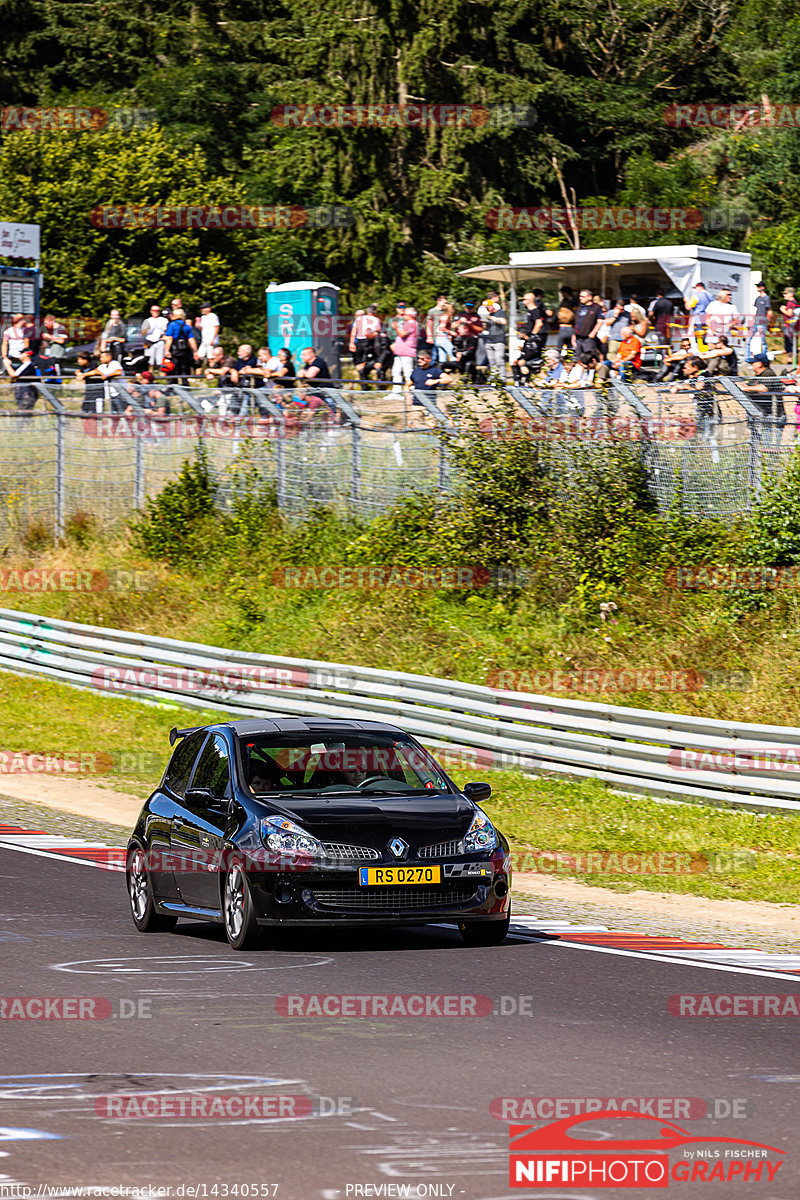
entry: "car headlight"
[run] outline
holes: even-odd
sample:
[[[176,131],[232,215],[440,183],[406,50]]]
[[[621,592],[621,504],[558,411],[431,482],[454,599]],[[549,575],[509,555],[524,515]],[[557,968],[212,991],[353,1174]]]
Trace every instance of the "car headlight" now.
[[[298,825],[286,818],[277,815],[262,819],[260,826],[260,835],[265,846],[270,850],[284,854],[294,854],[317,858],[325,857],[325,851],[322,844]]]
[[[466,853],[485,851],[493,849],[497,843],[497,834],[490,820],[482,810],[477,809],[472,823],[463,840],[463,848]]]

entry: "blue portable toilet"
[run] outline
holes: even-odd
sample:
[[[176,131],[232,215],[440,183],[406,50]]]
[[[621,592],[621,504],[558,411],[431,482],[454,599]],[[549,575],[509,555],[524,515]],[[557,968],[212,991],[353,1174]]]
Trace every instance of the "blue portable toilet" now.
[[[310,281],[295,281],[281,284],[271,283],[266,291],[267,339],[270,350],[274,355],[283,347],[287,347],[298,365],[300,350],[312,345],[327,363],[333,377],[340,378],[338,314],[338,286],[326,282]]]

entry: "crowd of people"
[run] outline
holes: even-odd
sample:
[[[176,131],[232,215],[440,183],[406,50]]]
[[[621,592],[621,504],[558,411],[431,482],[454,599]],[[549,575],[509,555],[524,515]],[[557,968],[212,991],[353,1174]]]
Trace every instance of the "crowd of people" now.
[[[743,369],[730,335],[742,332],[742,320],[725,289],[712,296],[700,281],[681,302],[669,298],[662,287],[646,305],[634,294],[613,301],[587,289],[560,287],[557,302],[549,303],[539,288],[524,294],[515,325],[497,290],[489,290],[481,304],[467,300],[459,308],[443,293],[424,314],[402,302],[384,319],[373,304],[355,313],[343,346],[352,357],[353,373],[358,381],[391,382],[390,398],[411,393],[433,396],[436,388],[452,386],[462,379],[471,383],[508,381],[554,390],[556,413],[583,405],[568,394],[613,380],[628,382],[644,376],[659,384],[697,377],[739,376]],[[101,411],[105,401],[117,412],[128,404],[118,383],[146,409],[167,416],[172,385],[188,386],[193,381],[224,389],[268,389],[262,395],[280,406],[298,405],[313,412],[327,403],[312,392],[336,386],[328,361],[312,346],[305,347],[296,360],[290,350],[239,344],[235,355],[223,348],[221,323],[210,300],[202,301],[198,315],[190,320],[179,295],[166,306],[154,305],[138,326],[136,345],[130,345],[131,323],[113,308],[94,346],[78,352],[74,376],[85,385],[83,411]],[[16,314],[3,331],[0,355],[6,376],[14,380],[21,397],[33,379],[60,374],[67,349],[67,329],[50,313],[36,329],[23,314]],[[787,352],[796,356],[800,308],[793,288],[784,289],[782,304],[774,306],[762,282],[746,330],[744,359],[755,376],[771,370],[766,333],[779,326]],[[23,407],[32,407],[37,392],[30,386]],[[673,349],[676,329],[685,333]],[[651,361],[643,367],[645,350]]]

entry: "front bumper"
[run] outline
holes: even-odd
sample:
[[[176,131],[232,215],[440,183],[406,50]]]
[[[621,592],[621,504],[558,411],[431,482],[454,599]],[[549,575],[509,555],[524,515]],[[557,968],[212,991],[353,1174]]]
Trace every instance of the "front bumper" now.
[[[258,924],[274,926],[327,925],[416,925],[427,923],[503,920],[509,912],[511,879],[508,859],[501,850],[490,859],[467,858],[442,864],[442,884],[436,885],[360,886],[358,865],[327,869],[320,865],[298,872],[263,873],[248,872],[250,888]],[[430,866],[430,860],[411,860],[402,866]]]

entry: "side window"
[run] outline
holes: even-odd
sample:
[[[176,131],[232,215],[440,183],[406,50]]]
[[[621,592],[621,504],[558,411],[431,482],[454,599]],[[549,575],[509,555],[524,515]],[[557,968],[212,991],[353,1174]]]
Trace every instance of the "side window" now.
[[[192,783],[192,788],[208,788],[214,797],[222,799],[226,793],[230,777],[227,743],[221,735],[217,734],[209,739],[200,757]]]
[[[181,741],[174,751],[165,776],[165,784],[176,795],[182,798],[185,793],[192,767],[207,735],[205,730],[200,730],[189,735]]]

